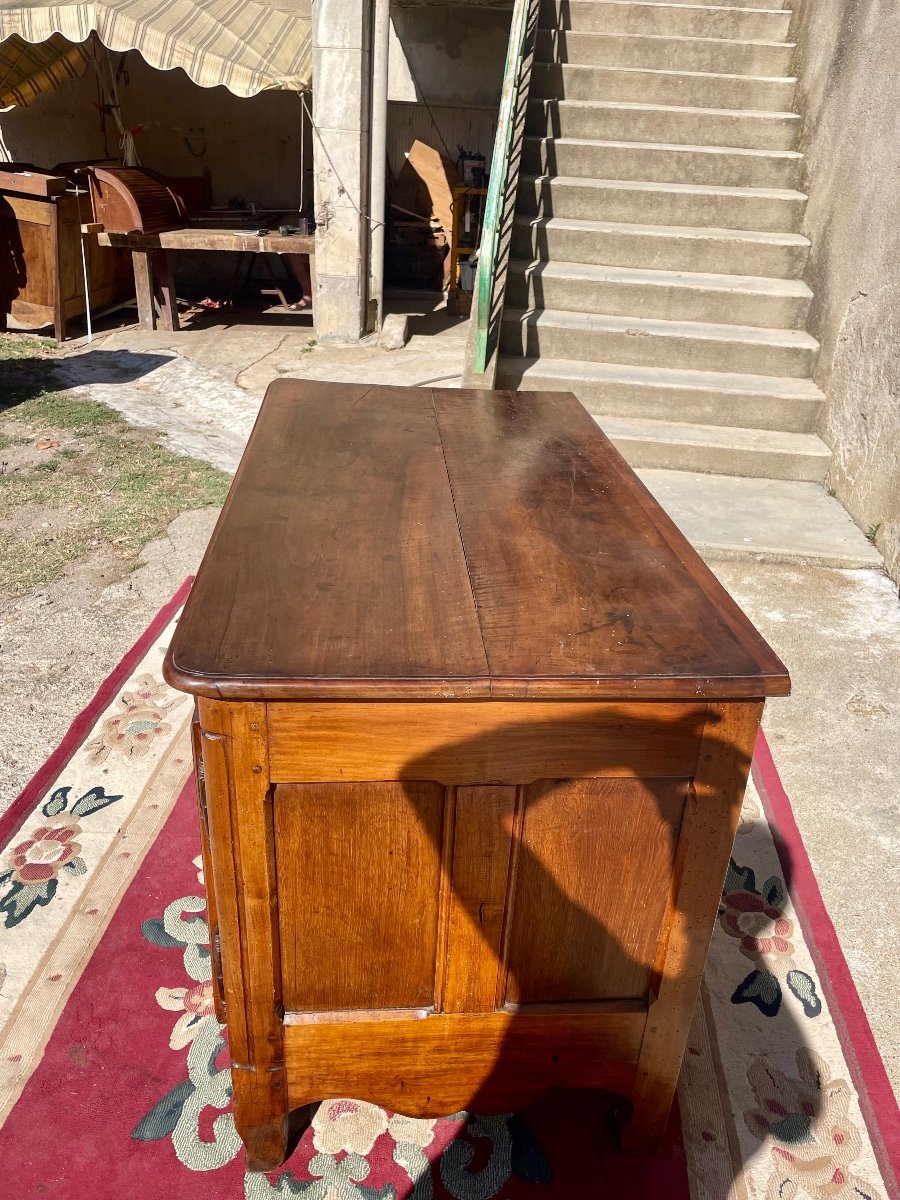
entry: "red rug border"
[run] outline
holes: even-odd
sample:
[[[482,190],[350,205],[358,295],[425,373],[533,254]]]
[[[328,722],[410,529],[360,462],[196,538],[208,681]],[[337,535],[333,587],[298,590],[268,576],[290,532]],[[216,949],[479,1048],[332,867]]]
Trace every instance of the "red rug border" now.
[[[878,1163],[891,1196],[900,1197],[900,1110],[857,989],[820,890],[789,799],[777,769],[766,736],[760,728],[753,758],[752,774],[773,833],[776,849],[790,887],[791,897],[817,970],[857,1093]]]
[[[193,577],[188,577],[173,596],[159,611],[139,638],[101,684],[91,701],[75,718],[58,746],[28,782],[0,819],[0,849],[6,847],[50,784],[64,769],[101,713],[109,704],[153,643],[185,601],[193,582]]]

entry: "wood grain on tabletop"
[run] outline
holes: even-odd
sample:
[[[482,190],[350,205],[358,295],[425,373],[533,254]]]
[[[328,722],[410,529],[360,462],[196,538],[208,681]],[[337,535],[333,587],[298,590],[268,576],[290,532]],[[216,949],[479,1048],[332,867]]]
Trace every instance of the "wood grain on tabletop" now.
[[[234,698],[531,696],[742,696],[784,692],[788,685],[785,669],[571,394],[488,393],[278,380],[270,388],[172,647],[168,678],[189,691]]]

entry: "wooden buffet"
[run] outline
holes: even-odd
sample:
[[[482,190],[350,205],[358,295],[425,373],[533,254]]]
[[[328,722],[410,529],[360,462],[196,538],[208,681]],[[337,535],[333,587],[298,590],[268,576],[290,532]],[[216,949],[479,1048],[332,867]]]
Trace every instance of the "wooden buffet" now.
[[[65,340],[68,322],[86,311],[82,247],[82,227],[90,228],[93,218],[91,197],[67,191],[67,178],[29,166],[10,164],[0,170],[0,329],[5,328],[9,315],[30,329],[52,324],[57,341]],[[84,238],[92,310],[103,309],[127,299],[133,294],[129,256],[100,250],[92,235]]]
[[[351,1096],[415,1116],[516,1110],[556,1088],[606,1088],[632,1101],[623,1148],[651,1150],[667,1120],[723,882],[764,699],[790,690],[787,671],[572,395],[372,387],[280,380],[272,384],[167,657],[166,679],[198,697],[196,740],[201,820],[219,1014],[229,1027],[236,1120],[252,1169],[272,1169],[286,1156],[288,1111],[328,1097]]]

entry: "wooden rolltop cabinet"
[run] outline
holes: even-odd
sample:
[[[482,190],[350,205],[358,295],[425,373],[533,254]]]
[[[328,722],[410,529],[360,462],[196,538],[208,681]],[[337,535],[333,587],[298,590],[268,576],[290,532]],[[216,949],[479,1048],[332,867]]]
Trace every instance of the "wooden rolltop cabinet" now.
[[[186,221],[186,209],[182,198],[156,173],[142,167],[87,167],[86,171],[90,178],[95,220],[103,225],[107,233],[157,233],[182,228]]]

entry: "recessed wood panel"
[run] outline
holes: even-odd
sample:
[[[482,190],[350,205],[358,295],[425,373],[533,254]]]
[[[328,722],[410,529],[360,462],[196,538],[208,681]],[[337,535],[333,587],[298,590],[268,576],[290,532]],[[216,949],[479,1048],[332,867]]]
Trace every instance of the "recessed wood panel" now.
[[[523,1002],[554,1002],[611,999],[646,999],[671,886],[671,875],[688,786],[684,780],[631,780],[619,779],[537,783],[527,789],[523,830],[518,855],[509,944],[507,1000]]]
[[[709,706],[659,703],[629,704],[570,702],[465,701],[442,703],[396,701],[389,703],[269,703],[270,769],[273,780],[286,782],[342,779],[430,779],[452,784],[523,784],[546,778],[601,775],[655,777],[691,776]]]
[[[599,1087],[629,1093],[646,1020],[646,1012],[596,1011],[590,1013],[425,1015],[388,1020],[292,1023],[288,1013],[284,1030],[289,1102],[292,1109],[326,1096],[349,1095],[416,1117],[441,1116],[463,1109],[484,1113],[517,1110],[557,1088]]]
[[[455,789],[455,811],[452,864],[443,1002],[442,1009],[450,1013],[491,1011],[496,1007],[500,968],[500,953],[511,856],[516,797],[515,787],[462,787]]]
[[[430,1006],[434,999],[440,855],[444,791],[437,783],[375,783],[279,785],[275,790],[275,830],[284,1005],[286,1009],[315,1010]]]

